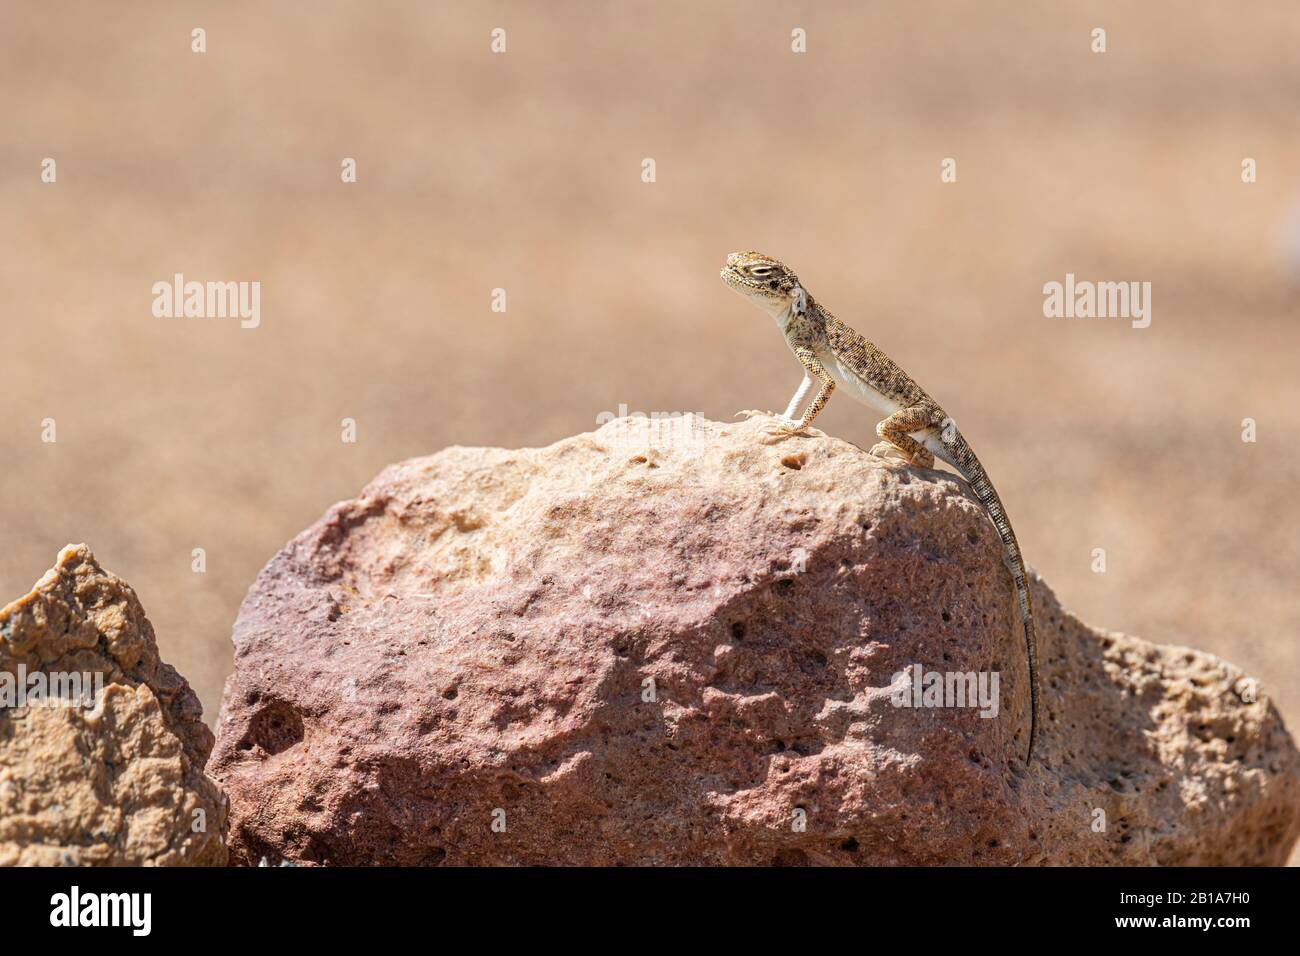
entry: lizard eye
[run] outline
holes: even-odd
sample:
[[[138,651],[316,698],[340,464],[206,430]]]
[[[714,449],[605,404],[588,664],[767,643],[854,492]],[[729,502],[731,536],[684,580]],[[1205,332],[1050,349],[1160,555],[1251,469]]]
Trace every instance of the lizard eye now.
[[[773,271],[770,266],[762,265],[758,265],[749,267],[749,272],[756,277],[764,277],[768,275]]]

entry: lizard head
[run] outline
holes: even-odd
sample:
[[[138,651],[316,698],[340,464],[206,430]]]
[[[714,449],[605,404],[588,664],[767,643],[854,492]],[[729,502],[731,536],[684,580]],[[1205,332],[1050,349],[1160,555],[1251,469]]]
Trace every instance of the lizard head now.
[[[807,297],[796,274],[780,261],[757,252],[732,252],[720,274],[724,282],[734,290],[750,299],[766,310],[775,313],[790,310],[801,312],[806,309]]]

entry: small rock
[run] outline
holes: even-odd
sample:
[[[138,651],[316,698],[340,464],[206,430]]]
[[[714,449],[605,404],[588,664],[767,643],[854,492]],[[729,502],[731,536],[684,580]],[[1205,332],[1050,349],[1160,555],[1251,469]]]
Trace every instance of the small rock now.
[[[198,697],[172,667],[160,661],[152,627],[131,587],[101,568],[85,545],[69,545],[28,595],[0,609],[0,865],[225,865],[228,808],[222,793],[202,772],[214,738],[202,721]]]

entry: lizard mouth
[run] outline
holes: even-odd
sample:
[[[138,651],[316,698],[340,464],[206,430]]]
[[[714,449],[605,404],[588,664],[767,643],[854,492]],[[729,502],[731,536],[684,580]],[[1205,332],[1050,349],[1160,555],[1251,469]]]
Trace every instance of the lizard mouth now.
[[[720,270],[720,276],[725,283],[738,292],[745,293],[761,291],[760,287],[741,275],[729,265]]]
[[[729,265],[720,271],[720,276],[727,285],[739,294],[749,297],[756,297],[768,300],[782,298],[768,286],[762,282],[743,276]]]

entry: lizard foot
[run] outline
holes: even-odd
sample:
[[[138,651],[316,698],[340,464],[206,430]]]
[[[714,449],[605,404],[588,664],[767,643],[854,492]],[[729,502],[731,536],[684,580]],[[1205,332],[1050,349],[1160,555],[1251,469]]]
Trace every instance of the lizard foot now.
[[[772,416],[778,419],[775,423],[764,428],[765,438],[761,440],[765,444],[772,444],[798,434],[802,429],[801,423],[781,416]]]
[[[869,452],[872,455],[883,459],[910,462],[908,458],[903,451],[891,443],[882,441],[873,445]]]
[[[778,417],[775,412],[754,409],[740,410],[732,417],[739,417],[743,416],[747,419],[755,416]]]
[[[923,448],[914,456],[910,456],[901,449],[889,442],[882,441],[874,445],[870,450],[871,455],[888,460],[896,460],[925,469],[932,469],[936,463],[933,454]]]

